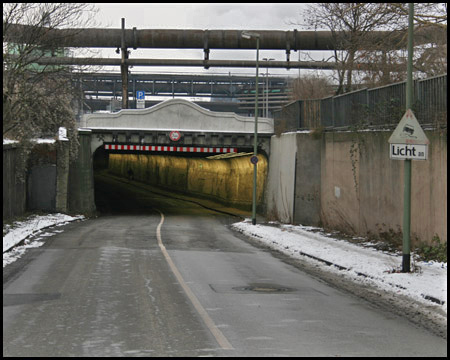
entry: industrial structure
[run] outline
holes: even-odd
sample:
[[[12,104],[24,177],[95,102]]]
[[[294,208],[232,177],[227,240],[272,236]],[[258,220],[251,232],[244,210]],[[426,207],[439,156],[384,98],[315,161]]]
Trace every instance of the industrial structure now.
[[[121,29],[55,29],[18,24],[10,24],[11,36],[10,41],[14,42],[17,36],[17,42],[22,41],[24,34],[32,32],[41,32],[43,36],[36,36],[42,41],[56,47],[101,47],[117,48],[116,52],[121,54],[121,59],[61,58],[53,58],[49,57],[37,59],[37,63],[44,64],[113,65],[121,67],[122,103],[122,108],[129,108],[129,66],[202,66],[206,69],[212,66],[229,67],[257,67],[257,61],[215,60],[209,60],[210,49],[256,49],[255,39],[242,37],[246,30],[191,30],[147,29],[139,30],[135,27],[129,29],[125,29],[125,18],[121,19]],[[300,68],[333,69],[336,64],[323,62],[294,62],[290,60],[291,51],[306,50],[345,50],[344,42],[350,34],[343,32],[319,31],[294,31],[257,30],[253,32],[258,34],[258,49],[283,50],[286,54],[286,61],[271,61],[264,65],[268,68]],[[129,48],[156,48],[203,49],[205,59],[129,59]],[[364,35],[368,38],[367,43],[371,46],[375,43],[382,43],[392,49],[401,49],[406,47],[405,32],[374,31]],[[420,44],[429,42],[426,30],[415,33],[415,43]],[[355,66],[364,66],[364,64],[355,64]]]
[[[130,99],[129,108],[136,108],[136,91],[145,91],[145,108],[151,107],[161,101],[161,97],[170,98],[187,97],[196,98],[194,102],[205,108],[214,111],[234,112],[243,115],[250,115],[254,109],[255,93],[255,76],[222,75],[157,74],[130,73],[128,79],[128,95]],[[120,101],[122,94],[122,79],[120,73],[84,73],[72,74],[73,81],[83,94],[83,113],[103,110],[118,111],[123,107]],[[266,105],[267,100],[268,114],[272,114],[274,110],[277,110],[290,101],[290,78],[270,76],[266,78],[262,78],[260,83],[259,100],[260,104]]]

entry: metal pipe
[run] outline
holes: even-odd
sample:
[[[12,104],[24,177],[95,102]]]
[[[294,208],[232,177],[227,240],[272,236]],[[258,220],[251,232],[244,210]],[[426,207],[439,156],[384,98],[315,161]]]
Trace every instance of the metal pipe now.
[[[256,61],[240,60],[209,60],[185,59],[126,59],[124,60],[126,65],[131,66],[194,66],[202,67],[206,64],[210,67],[229,67],[252,68],[256,67]],[[31,59],[28,61],[44,65],[86,65],[109,66],[122,66],[122,59],[107,58],[55,57],[39,57],[41,58]],[[326,69],[331,70],[336,68],[336,64],[323,61],[271,61],[266,64],[266,68],[291,68],[314,69]],[[354,68],[363,70],[370,65],[360,64],[354,64]],[[7,56],[14,57],[14,55],[5,55]],[[370,64],[371,68],[375,65]]]
[[[121,64],[122,86],[122,109],[128,109],[128,66],[127,62],[128,56],[128,51],[125,42],[125,18],[122,18],[121,21],[122,26],[121,39]]]
[[[249,39],[242,38],[241,34],[246,31],[238,30],[189,30],[167,29],[125,29],[125,43],[137,48],[191,48],[204,49],[206,42],[209,49],[254,49],[254,43]],[[38,32],[43,35],[34,37],[56,47],[104,47],[121,48],[121,29],[90,29],[86,28],[72,29],[55,29],[17,24],[9,24],[8,41],[21,42],[25,34],[32,32]],[[345,32],[317,31],[296,31],[260,30],[255,32],[260,33],[260,50],[283,50],[345,50],[344,41],[348,36]],[[385,48],[396,49],[406,48],[406,33],[402,31],[374,31],[364,34],[368,48],[372,48],[375,43],[383,43]],[[429,43],[428,33],[442,30],[438,28],[434,28],[429,31],[425,30],[416,36],[416,44]]]

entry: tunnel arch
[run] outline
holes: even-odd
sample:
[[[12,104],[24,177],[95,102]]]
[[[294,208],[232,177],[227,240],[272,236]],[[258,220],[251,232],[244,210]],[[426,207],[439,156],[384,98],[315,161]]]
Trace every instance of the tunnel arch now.
[[[121,177],[129,180],[129,170],[133,175],[133,180],[173,192],[206,199],[221,203],[227,206],[250,210],[252,201],[253,173],[253,166],[250,161],[251,154],[243,155],[226,159],[209,159],[204,156],[176,156],[169,154],[150,154],[136,153],[132,154],[116,152],[108,154],[107,167],[103,157],[105,153],[100,149],[96,150],[97,166],[95,171],[105,171],[112,175]],[[258,165],[257,203],[263,204],[264,192],[268,169],[268,161],[266,155],[260,154]]]

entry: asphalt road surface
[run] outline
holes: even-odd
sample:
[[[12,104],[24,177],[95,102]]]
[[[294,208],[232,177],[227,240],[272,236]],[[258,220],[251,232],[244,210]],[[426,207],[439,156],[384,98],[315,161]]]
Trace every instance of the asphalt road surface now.
[[[124,183],[99,177],[96,184],[97,205],[103,214],[97,218],[65,226],[64,231],[48,239],[43,247],[29,250],[22,258],[3,269],[3,356],[308,356],[447,356],[447,342],[403,318],[382,310],[354,296],[307,275],[302,269],[287,263],[264,248],[256,247],[225,226],[239,219],[211,211],[192,203],[162,196]]]

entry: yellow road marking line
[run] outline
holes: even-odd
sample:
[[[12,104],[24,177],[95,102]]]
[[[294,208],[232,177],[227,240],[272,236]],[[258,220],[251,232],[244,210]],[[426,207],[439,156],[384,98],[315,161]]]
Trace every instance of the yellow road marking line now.
[[[164,214],[160,211],[156,209],[160,213],[161,217],[160,222],[157,227],[156,232],[158,244],[169,266],[183,289],[193,305],[221,348],[226,350],[230,350],[234,349],[230,343],[223,334],[216,326],[213,321],[208,314],[201,304],[198,299],[189,287],[184,280],[176,266],[169,255],[162,241],[161,232],[161,228],[163,224],[165,219]]]

